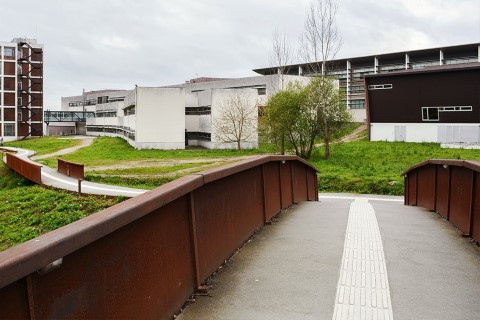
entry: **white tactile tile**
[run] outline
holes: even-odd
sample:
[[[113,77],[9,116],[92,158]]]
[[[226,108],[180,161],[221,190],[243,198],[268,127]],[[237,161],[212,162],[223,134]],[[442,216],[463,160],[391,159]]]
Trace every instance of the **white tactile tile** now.
[[[359,198],[352,202],[349,214],[343,254],[338,283],[334,311],[333,320],[341,319],[366,320],[380,319],[393,320],[393,315],[386,267],[382,243],[378,225],[373,207],[366,199]]]

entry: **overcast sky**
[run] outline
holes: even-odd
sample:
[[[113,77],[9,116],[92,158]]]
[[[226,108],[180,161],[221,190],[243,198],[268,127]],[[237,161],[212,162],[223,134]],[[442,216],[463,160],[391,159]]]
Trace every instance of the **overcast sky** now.
[[[108,88],[129,90],[135,86],[157,86],[182,83],[197,76],[226,77],[254,76],[252,69],[270,66],[268,57],[271,50],[272,32],[276,27],[296,44],[302,30],[308,0],[242,0],[237,1],[215,0],[30,0],[0,0],[0,41],[9,41],[16,37],[36,38],[45,45],[44,72],[44,109],[59,109],[61,96],[79,95],[84,87],[88,91]],[[337,20],[344,44],[336,58],[343,58],[382,53],[480,42],[480,0],[338,0],[339,8]]]

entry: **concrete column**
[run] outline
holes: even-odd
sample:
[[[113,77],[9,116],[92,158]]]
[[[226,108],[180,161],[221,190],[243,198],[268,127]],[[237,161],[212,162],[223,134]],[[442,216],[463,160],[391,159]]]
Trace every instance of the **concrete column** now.
[[[478,62],[480,62],[480,44],[478,47]]]
[[[443,65],[444,63],[444,55],[443,50],[440,50],[439,53],[439,65]]]
[[[376,56],[374,59],[374,74],[377,74],[378,73],[377,68],[378,70],[378,59]]]
[[[409,67],[409,61],[410,63],[409,55],[407,54],[405,54],[405,69],[408,69]]]
[[[303,71],[301,66],[299,66],[298,69],[298,75],[301,76],[303,75]]]

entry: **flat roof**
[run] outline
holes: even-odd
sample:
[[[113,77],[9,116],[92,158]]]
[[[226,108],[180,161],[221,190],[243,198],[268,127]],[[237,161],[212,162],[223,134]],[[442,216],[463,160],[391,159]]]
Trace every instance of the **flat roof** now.
[[[410,69],[374,74],[365,75],[365,78],[370,78],[383,77],[403,75],[418,74],[427,73],[448,72],[453,71],[476,70],[480,70],[480,62],[476,62],[472,63],[467,63],[446,65],[434,66],[422,67],[424,68]]]
[[[409,50],[398,52],[378,54],[363,56],[347,58],[329,60],[329,62],[336,63],[345,63],[348,61],[355,63],[360,63],[368,61],[375,58],[391,59],[400,58],[406,54],[415,55],[426,55],[434,53],[440,50],[450,53],[460,52],[468,50],[478,50],[480,43],[472,43],[470,44],[465,44],[449,46],[445,46],[433,48],[429,48],[417,50]],[[255,72],[264,75],[275,73],[277,72],[277,67],[269,67],[265,68],[252,69]],[[292,68],[304,67],[308,68],[308,66],[312,65],[320,62],[318,61],[316,62],[312,62],[295,64],[291,64],[286,66]]]

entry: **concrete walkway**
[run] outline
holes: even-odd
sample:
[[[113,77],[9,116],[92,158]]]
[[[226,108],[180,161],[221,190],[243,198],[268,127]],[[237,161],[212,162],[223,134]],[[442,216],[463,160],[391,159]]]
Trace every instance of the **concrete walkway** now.
[[[266,226],[231,259],[211,280],[208,296],[196,296],[196,301],[188,306],[177,319],[183,320],[198,319],[403,319],[477,319],[480,314],[480,249],[466,239],[452,226],[436,214],[417,207],[403,206],[403,198],[397,197],[320,194],[320,202],[304,202],[282,213],[272,225]]]
[[[138,189],[95,183],[87,181],[81,181],[81,193],[91,194],[113,196],[118,196],[133,197],[147,192],[149,190]],[[41,173],[42,184],[46,186],[77,192],[79,184],[78,180],[59,173],[56,170],[46,166],[42,166]],[[27,161],[36,163],[30,159],[35,153],[34,151],[25,149],[7,147],[3,147],[2,149],[16,152],[16,155]],[[86,144],[68,149],[70,153],[84,146]],[[58,155],[61,153],[56,153],[54,154]],[[53,156],[52,153],[49,157]]]

